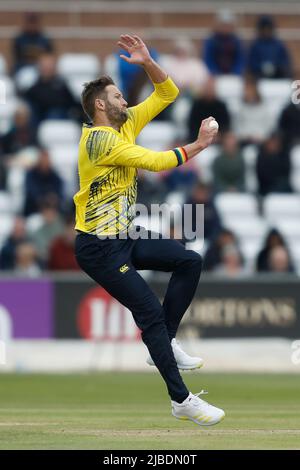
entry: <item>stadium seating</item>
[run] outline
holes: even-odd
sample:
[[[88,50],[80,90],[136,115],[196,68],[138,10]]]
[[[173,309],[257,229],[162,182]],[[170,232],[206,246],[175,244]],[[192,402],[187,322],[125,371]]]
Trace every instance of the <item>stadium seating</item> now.
[[[94,79],[100,74],[101,70],[100,62],[96,55],[85,53],[69,53],[61,55],[57,63],[57,70],[60,75],[65,78],[66,81],[75,98],[79,100],[82,91],[82,87],[84,83]]]
[[[33,86],[36,81],[38,77],[38,71],[36,67],[32,66],[25,66],[20,69],[15,75],[15,80],[16,86],[19,91],[23,93],[27,90],[32,86]]]
[[[60,146],[56,145],[49,148],[49,153],[52,165],[56,170],[63,180],[65,184],[64,188],[65,192],[68,197],[72,197],[77,190],[77,183],[76,179],[77,171],[78,145],[62,145]]]
[[[300,193],[300,145],[297,145],[292,149],[291,154],[291,185],[293,190]]]
[[[291,245],[292,244],[300,244],[300,219],[290,218],[282,219],[280,216],[280,219],[275,222],[274,225],[283,235],[288,243]]]
[[[212,166],[215,159],[218,155],[220,150],[218,145],[211,145],[201,152],[201,154],[194,159],[194,162],[202,181],[206,183],[211,183],[213,178],[212,171]]]
[[[38,131],[38,139],[41,144],[42,145],[49,148],[54,145],[56,146],[63,145],[74,145],[78,144],[80,137],[80,126],[72,121],[64,120],[45,120],[40,124]]]
[[[247,218],[256,216],[258,213],[257,201],[254,195],[249,194],[241,193],[219,193],[215,199],[215,203],[218,210],[222,218],[235,217]]]
[[[278,116],[283,107],[290,101],[291,97],[292,90],[291,86],[292,82],[288,79],[280,79],[276,80],[268,79],[261,79],[258,84],[258,88],[263,98],[267,103],[271,112],[271,115],[275,123]]]
[[[172,148],[173,145],[177,136],[177,132],[176,128],[174,124],[170,122],[161,122],[155,121],[150,123],[143,129],[138,138],[137,143],[142,146],[158,151],[164,150]]]
[[[265,197],[263,203],[263,212],[264,216],[271,225],[279,220],[283,220],[290,219],[299,220],[299,228],[300,226],[300,195],[290,194],[270,194]]]
[[[10,213],[0,213],[0,250],[7,238],[10,234],[12,230],[14,221],[14,215]]]
[[[246,190],[251,193],[255,193],[257,191],[258,185],[256,170],[256,164],[258,153],[258,148],[254,145],[247,145],[242,151],[242,156],[244,160],[245,166],[245,182]]]
[[[92,54],[76,53],[67,53],[60,56],[57,63],[57,67],[58,73],[62,76],[67,80],[71,77],[83,75],[86,76],[90,76],[95,79],[100,72],[100,63],[96,55]]]
[[[1,214],[5,213],[9,213],[11,210],[10,198],[8,192],[4,191],[0,191],[0,212]]]
[[[226,75],[216,78],[216,92],[217,96],[225,102],[231,112],[236,112],[238,108],[239,103],[241,99],[243,90],[243,83],[242,78],[234,75]]]
[[[104,73],[112,78],[117,86],[120,87],[121,85],[121,81],[120,77],[118,64],[118,60],[115,54],[111,54],[107,56],[106,57],[103,63],[103,69]]]
[[[24,205],[24,192],[25,170],[22,166],[13,166],[9,169],[8,174],[7,183],[8,191],[10,195],[10,206],[15,213],[22,212]]]
[[[4,57],[5,56],[0,55],[0,76],[2,76],[6,74],[7,72],[7,66],[6,61]]]

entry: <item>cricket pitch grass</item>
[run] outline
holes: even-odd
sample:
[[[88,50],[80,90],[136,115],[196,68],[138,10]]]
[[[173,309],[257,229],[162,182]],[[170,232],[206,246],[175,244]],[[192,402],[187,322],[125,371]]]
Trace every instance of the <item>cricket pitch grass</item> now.
[[[172,417],[170,403],[165,387],[158,373],[116,373],[58,374],[0,374],[0,449],[50,449],[155,450],[188,449],[192,450],[219,449],[300,449],[300,374],[215,374],[202,372],[184,373],[183,377],[189,389],[195,394],[203,388],[209,392],[203,399],[224,409],[227,417],[218,425],[202,428],[191,422],[180,421]]]

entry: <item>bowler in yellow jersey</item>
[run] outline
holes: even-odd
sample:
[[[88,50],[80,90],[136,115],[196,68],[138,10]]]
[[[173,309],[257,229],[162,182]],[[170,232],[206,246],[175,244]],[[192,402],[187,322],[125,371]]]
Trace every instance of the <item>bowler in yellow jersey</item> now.
[[[84,124],[80,141],[78,166],[80,182],[80,189],[74,197],[76,208],[76,227],[77,232],[75,252],[78,263],[85,272],[115,298],[130,310],[141,332],[142,338],[150,353],[148,363],[156,366],[165,382],[171,399],[173,416],[187,418],[204,425],[214,424],[221,419],[222,411],[189,392],[180,375],[179,369],[193,369],[201,367],[204,361],[198,357],[191,357],[181,349],[175,338],[179,324],[193,297],[199,281],[202,264],[201,255],[191,250],[186,250],[180,242],[163,237],[151,238],[151,231],[146,238],[133,238],[129,235],[133,225],[137,188],[137,172],[139,168],[157,172],[177,167],[198,154],[211,143],[217,131],[208,127],[212,116],[202,121],[197,140],[182,147],[160,152],[150,150],[134,144],[136,137],[151,120],[177,98],[178,89],[172,80],[151,57],[145,43],[136,35],[122,35],[118,43],[130,56],[120,55],[124,60],[142,66],[154,85],[154,91],[146,100],[134,107],[128,108],[126,100],[111,78],[106,76],[85,84],[82,96],[83,108],[92,124]],[[173,272],[162,305],[145,281],[137,271],[142,269]],[[196,421],[192,416],[199,415]]]

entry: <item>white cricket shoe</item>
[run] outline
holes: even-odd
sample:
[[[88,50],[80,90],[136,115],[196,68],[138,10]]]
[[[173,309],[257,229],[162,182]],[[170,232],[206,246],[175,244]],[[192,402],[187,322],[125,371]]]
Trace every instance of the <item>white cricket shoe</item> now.
[[[183,403],[178,403],[175,401],[171,401],[172,409],[172,415],[178,419],[183,420],[190,420],[201,426],[210,426],[219,423],[225,416],[225,412],[221,409],[211,405],[205,401],[199,398],[199,395],[206,394],[207,392],[202,391],[194,396],[191,392]]]
[[[175,338],[173,338],[171,342],[171,344],[176,362],[179,369],[186,370],[191,370],[195,369],[200,368],[202,367],[204,362],[202,361],[204,360],[199,357],[193,357],[184,352]],[[149,365],[153,366],[155,365],[151,357],[152,356],[149,356],[146,361]]]

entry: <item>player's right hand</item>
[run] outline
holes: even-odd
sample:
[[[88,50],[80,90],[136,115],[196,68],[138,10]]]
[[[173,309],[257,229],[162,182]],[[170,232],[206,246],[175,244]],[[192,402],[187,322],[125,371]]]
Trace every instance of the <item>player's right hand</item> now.
[[[205,148],[209,146],[212,142],[215,136],[217,135],[218,131],[219,130],[215,129],[209,127],[209,123],[214,120],[216,119],[210,116],[202,121],[201,124],[199,131],[197,140],[201,147]]]

